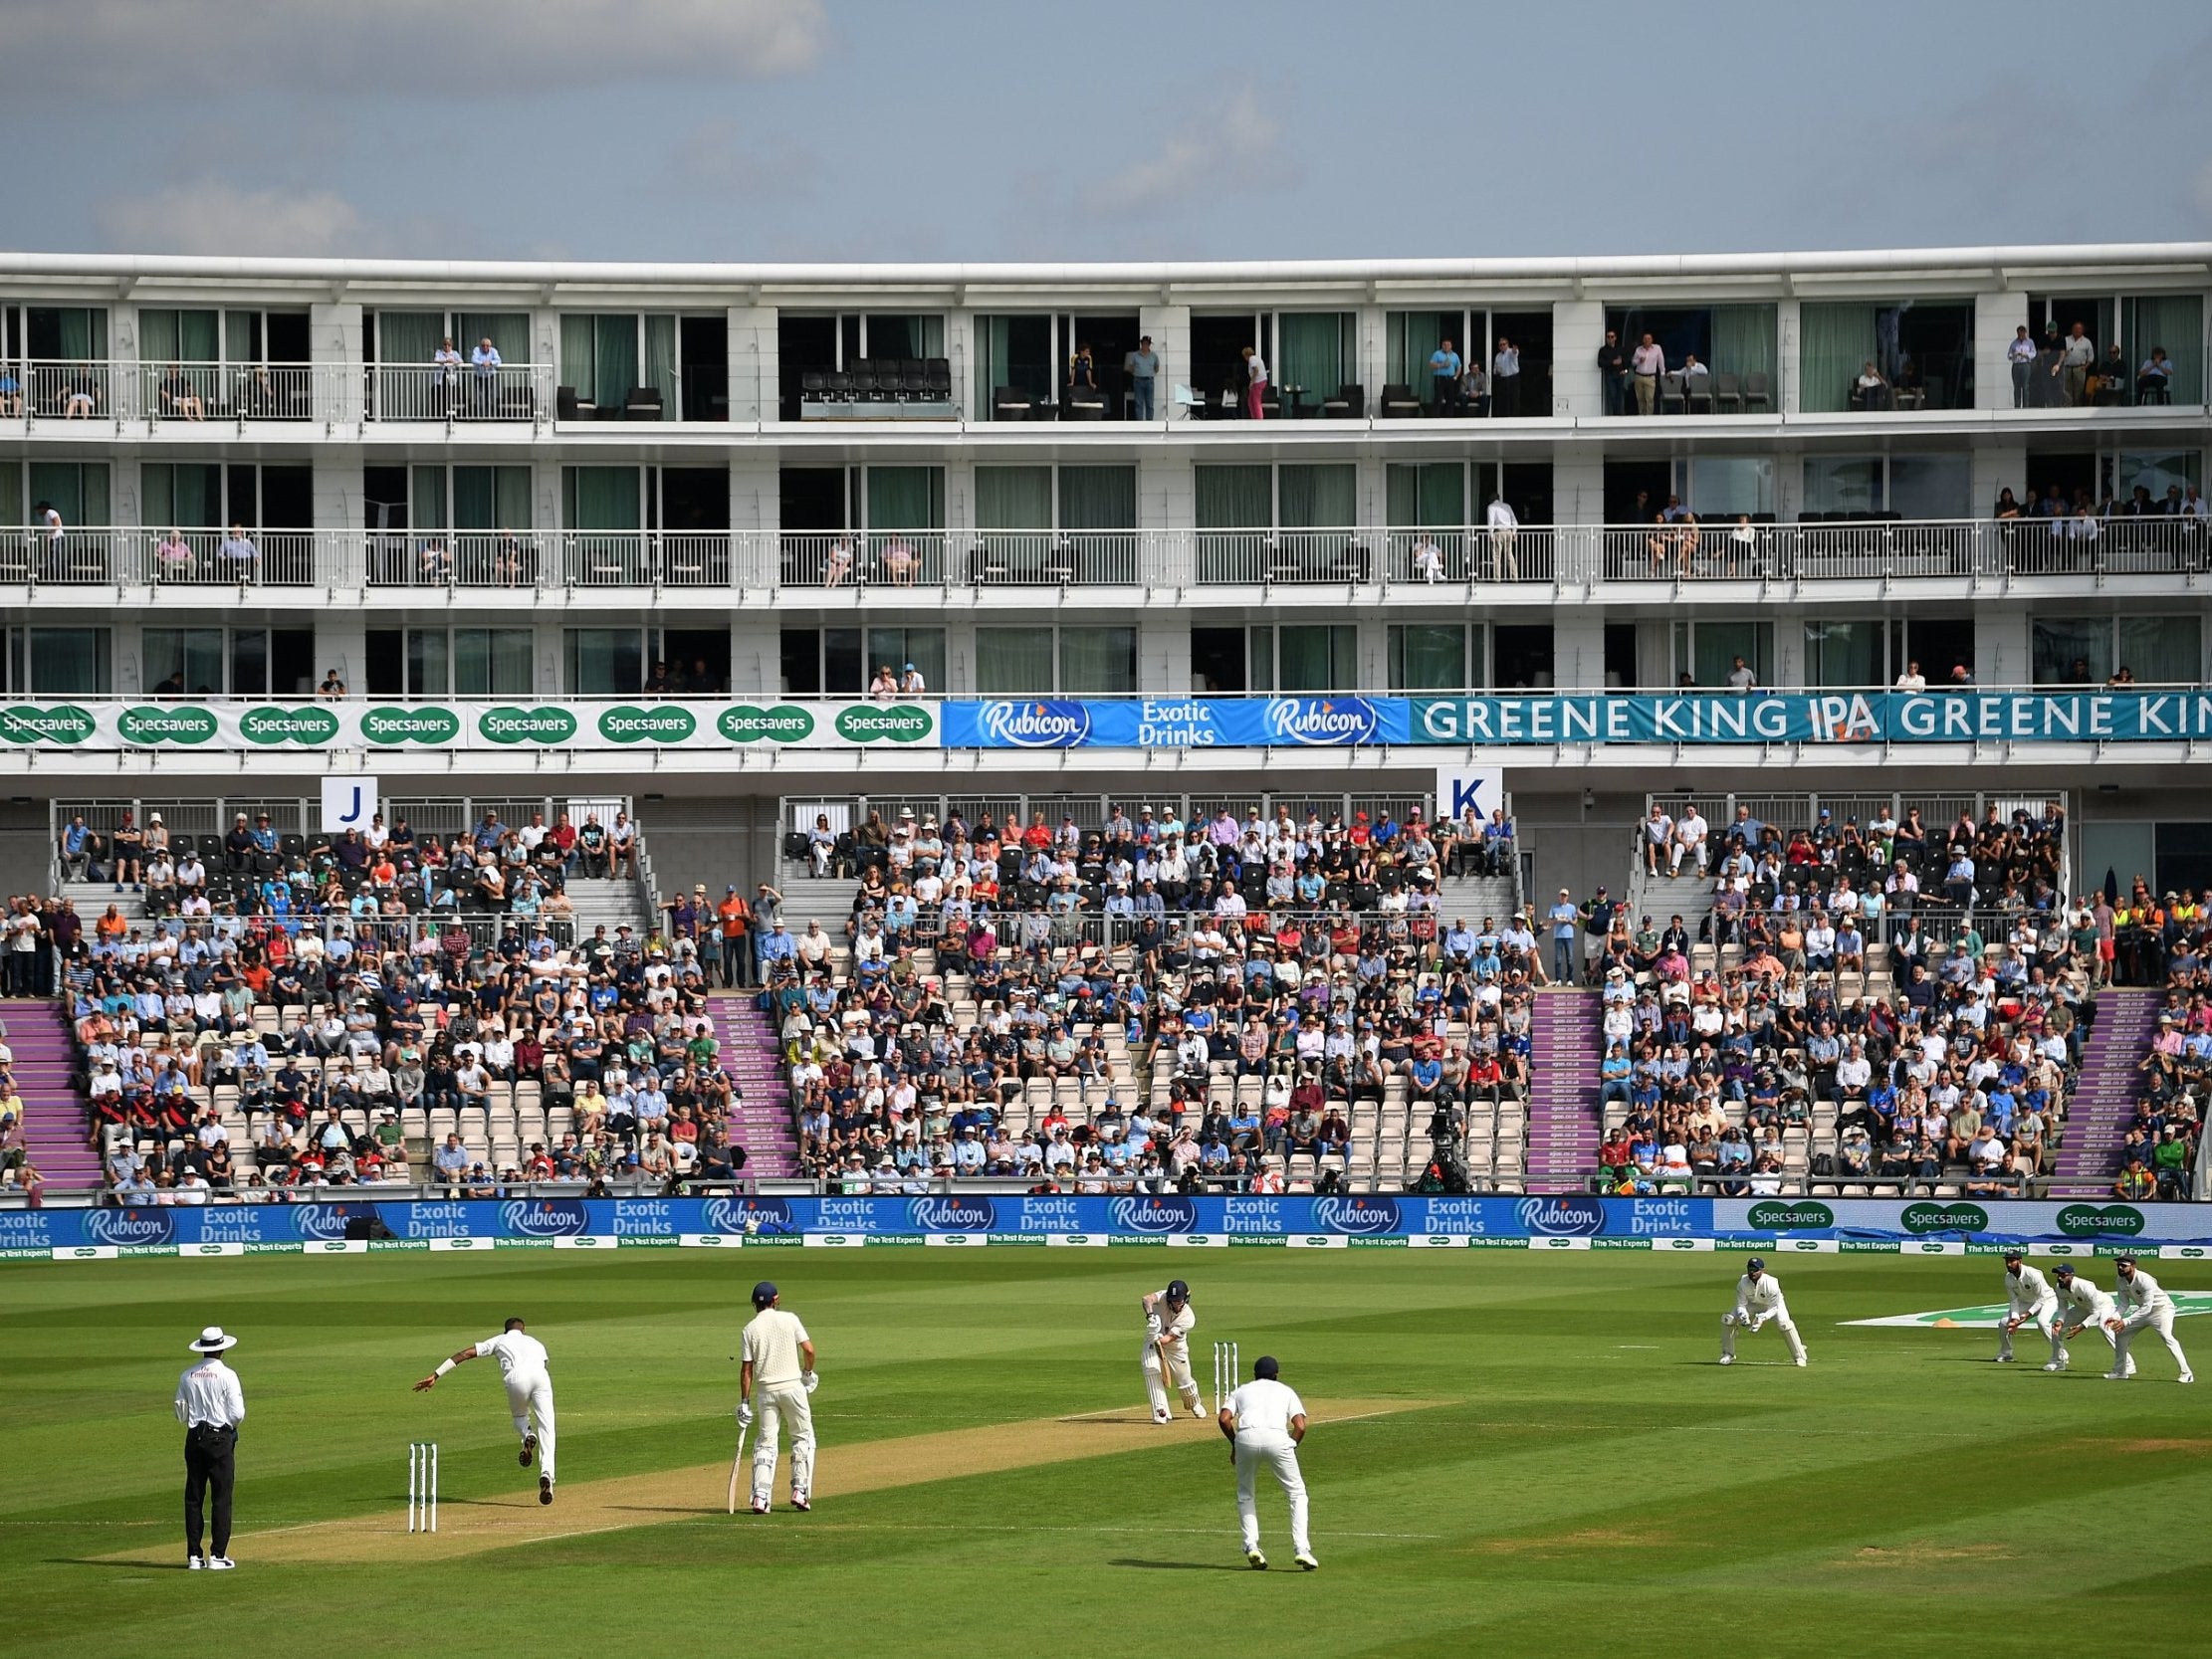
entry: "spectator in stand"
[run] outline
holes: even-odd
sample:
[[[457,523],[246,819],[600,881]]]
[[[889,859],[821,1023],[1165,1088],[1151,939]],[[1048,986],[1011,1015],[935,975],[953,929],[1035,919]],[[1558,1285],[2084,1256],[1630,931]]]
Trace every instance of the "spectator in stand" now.
[[[1650,416],[1655,413],[1659,380],[1665,372],[1665,356],[1653,334],[1647,331],[1642,337],[1631,358],[1637,415]]]

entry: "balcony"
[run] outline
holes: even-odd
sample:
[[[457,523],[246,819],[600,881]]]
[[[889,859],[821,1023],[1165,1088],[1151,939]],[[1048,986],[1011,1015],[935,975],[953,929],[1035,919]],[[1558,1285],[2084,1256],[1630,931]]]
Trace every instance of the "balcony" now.
[[[319,426],[328,432],[373,424],[434,425],[447,431],[466,425],[544,428],[553,417],[552,366],[510,363],[487,371],[431,365],[144,363],[106,361],[67,362],[34,360],[0,366],[0,429],[19,422],[23,431],[80,432],[102,425],[119,434],[132,426],[174,437],[202,429],[243,432],[259,426],[296,429]]]

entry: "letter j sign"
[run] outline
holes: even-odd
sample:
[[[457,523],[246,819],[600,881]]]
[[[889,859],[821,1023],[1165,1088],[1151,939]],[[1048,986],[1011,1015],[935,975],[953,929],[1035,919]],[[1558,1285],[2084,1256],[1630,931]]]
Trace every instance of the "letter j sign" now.
[[[378,779],[372,776],[327,776],[322,779],[322,831],[334,835],[348,829],[366,831],[379,805]]]

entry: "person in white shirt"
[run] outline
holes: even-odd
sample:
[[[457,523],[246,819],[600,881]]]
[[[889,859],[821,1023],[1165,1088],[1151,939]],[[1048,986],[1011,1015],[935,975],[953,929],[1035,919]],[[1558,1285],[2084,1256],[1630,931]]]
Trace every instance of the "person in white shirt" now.
[[[2054,1339],[2062,1346],[2085,1330],[2096,1329],[2115,1350],[2115,1370],[2124,1376],[2129,1368],[2117,1359],[2116,1311],[2112,1299],[2086,1277],[2078,1274],[2070,1262],[2060,1262],[2054,1271],[2055,1288],[2062,1316]]]
[[[1674,822],[1668,873],[1670,877],[1678,874],[1685,853],[1693,858],[1700,878],[1706,874],[1708,855],[1708,825],[1691,802],[1685,806],[1681,817]]]
[[[1734,1308],[1723,1317],[1722,1349],[1719,1362],[1726,1366],[1734,1361],[1737,1329],[1745,1328],[1753,1335],[1771,1320],[1779,1327],[1797,1367],[1807,1365],[1807,1353],[1796,1327],[1792,1321],[1777,1280],[1765,1272],[1763,1260],[1755,1256],[1748,1260],[1745,1273],[1739,1280]]]
[[[189,1569],[229,1570],[236,1564],[227,1555],[232,1522],[236,1432],[247,1411],[238,1376],[219,1356],[237,1344],[237,1339],[210,1325],[189,1347],[200,1357],[180,1375],[173,1403],[175,1418],[186,1426],[184,1511]],[[202,1503],[207,1504],[211,1553],[202,1550]]]
[[[1644,859],[1647,875],[1657,876],[1659,856],[1668,849],[1674,830],[1674,822],[1665,812],[1661,805],[1655,803],[1643,825]]]
[[[754,1396],[760,1397],[761,1430],[755,1445],[752,1467],[752,1514],[768,1515],[776,1459],[779,1424],[787,1418],[791,1426],[790,1503],[795,1510],[807,1512],[816,1446],[808,1400],[816,1385],[814,1346],[799,1318],[778,1308],[778,1289],[770,1281],[756,1284],[752,1300],[757,1313],[742,1334],[741,1398],[736,1414],[742,1430],[755,1420]]]
[[[528,1469],[537,1455],[540,1471],[539,1500],[542,1505],[553,1504],[555,1475],[555,1419],[547,1348],[527,1332],[523,1319],[508,1319],[500,1335],[459,1350],[414,1385],[415,1391],[428,1391],[456,1365],[481,1356],[498,1358],[513,1422],[521,1440],[519,1463]]]
[[[1180,1278],[1171,1280],[1162,1292],[1144,1294],[1141,1301],[1146,1323],[1146,1339],[1142,1356],[1142,1368],[1154,1423],[1164,1425],[1172,1421],[1166,1383],[1174,1383],[1192,1416],[1203,1419],[1206,1414],[1189,1356],[1189,1336],[1196,1326],[1195,1312],[1190,1306],[1188,1284]]]
[[[2129,1349],[2133,1334],[2146,1328],[2156,1332],[2178,1366],[2180,1383],[2193,1382],[2193,1373],[2173,1332],[2175,1309],[2170,1297],[2152,1276],[2138,1270],[2133,1255],[2122,1255],[2115,1260],[2116,1280],[2112,1331],[2115,1339],[2115,1365],[2107,1375],[2115,1380],[2133,1376],[2135,1368]]]
[[[2059,1337],[2057,1323],[2059,1310],[2057,1298],[2046,1276],[2025,1262],[2022,1252],[2009,1249],[2004,1256],[2009,1315],[1999,1323],[1999,1349],[1994,1362],[2003,1363],[2015,1362],[2012,1335],[2024,1326],[2033,1325],[2050,1344],[2050,1360],[2043,1368],[2054,1373],[2065,1369],[2070,1357]]]
[[[1297,1393],[1279,1380],[1279,1363],[1273,1356],[1263,1355],[1254,1360],[1252,1380],[1237,1387],[1217,1414],[1217,1426],[1232,1445],[1242,1546],[1250,1567],[1264,1570],[1268,1562],[1261,1551],[1255,1492],[1256,1476],[1264,1466],[1284,1490],[1289,1510],[1289,1527],[1296,1564],[1308,1572],[1319,1566],[1310,1545],[1308,1500],[1296,1453],[1307,1431],[1306,1409]]]
[[[1519,577],[1517,554],[1518,519],[1512,508],[1501,498],[1493,498],[1488,505],[1486,516],[1491,555],[1491,576],[1493,580],[1518,581]]]
[[[1927,683],[1917,661],[1910,661],[1894,683],[1894,689],[1901,692],[1914,693],[1925,693]]]
[[[1443,577],[1443,558],[1441,549],[1432,535],[1424,531],[1411,549],[1412,568],[1416,577],[1426,583],[1435,584]]]

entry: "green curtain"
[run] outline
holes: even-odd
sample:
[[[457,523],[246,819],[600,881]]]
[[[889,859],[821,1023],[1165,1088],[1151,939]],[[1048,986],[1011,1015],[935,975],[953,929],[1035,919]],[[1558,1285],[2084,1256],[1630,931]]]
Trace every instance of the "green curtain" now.
[[[1277,321],[1277,362],[1271,365],[1280,386],[1303,386],[1310,395],[1307,407],[1318,408],[1320,400],[1334,395],[1352,375],[1354,361],[1352,312],[1280,312]]]
[[[456,530],[490,530],[503,527],[498,519],[495,469],[486,467],[455,467],[452,471],[453,526]]]
[[[63,360],[74,362],[100,361],[107,357],[107,311],[81,308],[63,308],[57,312]]]
[[[1868,303],[1805,303],[1800,310],[1799,402],[1803,412],[1838,412],[1848,409],[1852,384],[1866,362],[1878,356],[1878,311],[1882,309]]]
[[[990,420],[994,393],[998,385],[1011,383],[1002,378],[1008,359],[1010,318],[1002,315],[983,315],[976,318],[975,337],[976,345],[975,390],[972,408],[974,418]]]
[[[1455,528],[1466,524],[1464,465],[1457,462],[1422,464],[1393,464],[1386,468],[1386,511],[1390,526],[1409,528]]]
[[[505,366],[529,363],[533,354],[530,319],[528,312],[459,312],[454,317],[454,333],[457,346],[466,358],[483,338],[489,335]]]
[[[256,364],[266,360],[265,339],[262,313],[254,311],[231,311],[223,313],[223,361],[235,364]]]
[[[1462,624],[1423,624],[1392,625],[1389,636],[1390,684],[1393,691],[1465,691],[1469,684],[1466,669],[1466,630]]]
[[[221,519],[220,472],[216,466],[199,464],[145,464],[140,472],[141,521],[148,529],[163,530],[171,527],[197,529],[218,527]]]
[[[680,389],[677,379],[677,317],[667,313],[647,313],[643,320],[644,351],[639,385],[660,391],[663,420],[675,420],[680,413]]]
[[[1137,691],[1135,629],[1127,627],[1108,626],[1100,627],[1069,627],[1059,630],[1059,690],[1062,694],[1099,696],[1132,694]]]
[[[107,463],[33,462],[29,468],[30,500],[51,502],[71,529],[104,526],[110,523],[109,472]]]
[[[195,693],[202,685],[219,691],[224,688],[224,631],[220,628],[147,628],[141,637],[141,668],[143,688],[149,690],[162,684],[173,674],[179,674],[186,691]]]
[[[593,317],[582,313],[566,313],[559,318],[559,383],[572,387],[587,399],[594,399],[596,386]]]
[[[976,630],[976,665],[977,693],[986,697],[1045,695],[1055,691],[1052,629],[1045,627],[1013,628],[987,627]]]
[[[104,627],[35,627],[28,629],[29,691],[33,696],[106,696],[111,690],[111,631]]]
[[[2202,625],[2200,617],[2183,615],[2117,617],[2116,665],[2129,668],[2138,684],[2198,686],[2202,681]]]
[[[594,400],[600,409],[619,409],[626,403],[630,390],[639,387],[639,316],[635,313],[608,313],[593,316],[594,366]]]
[[[448,495],[449,473],[444,467],[421,465],[411,469],[409,527],[418,530],[443,530],[455,526],[450,520]]]
[[[1266,529],[1274,524],[1270,470],[1266,465],[1200,465],[1195,468],[1196,524],[1199,529]]]
[[[1461,325],[1459,312],[1416,311],[1396,311],[1389,313],[1386,328],[1386,371],[1388,383],[1406,385],[1425,400],[1429,395],[1433,380],[1430,360],[1447,333],[1451,334],[1463,359],[1468,355],[1467,341],[1456,336]]]
[[[221,359],[218,347],[218,313],[212,311],[183,311],[149,310],[139,312],[139,361],[156,366],[169,363],[212,363]]]
[[[875,666],[888,665],[895,675],[903,672],[904,664],[912,662],[934,694],[943,692],[945,686],[946,632],[943,628],[870,628],[867,633],[867,661],[871,675]]]
[[[0,526],[18,526],[27,522],[26,504],[23,492],[23,476],[21,468],[12,464],[0,464]]]
[[[1776,366],[1777,309],[1773,304],[1719,306],[1712,309],[1712,370],[1743,375],[1758,373],[1767,374],[1771,396]]]
[[[1277,689],[1284,692],[1321,692],[1337,690],[1356,684],[1356,628],[1351,625],[1319,624],[1285,624],[1277,627]]]
[[[871,531],[889,529],[922,530],[942,529],[944,522],[944,473],[941,467],[870,467],[866,470],[868,525]]]
[[[1051,529],[1053,515],[1051,470],[1046,467],[986,467],[976,470],[976,519],[979,529]]]
[[[443,418],[442,401],[433,395],[430,364],[447,329],[443,311],[386,311],[377,313],[375,323],[377,361],[385,368],[379,376],[379,406],[386,418]]]
[[[1065,466],[1059,469],[1059,528],[1070,530],[1132,529],[1136,528],[1136,468],[1128,466]]]
[[[563,469],[564,527],[573,530],[638,530],[643,524],[640,474],[635,467],[568,467]]]
[[[642,650],[639,631],[634,628],[583,628],[565,630],[566,692],[582,696],[636,696],[643,683]]]
[[[2133,297],[2123,302],[2124,350],[2130,377],[2127,396],[2133,398],[2132,376],[2154,347],[2163,347],[2173,367],[2170,383],[2170,397],[2175,404],[2193,404],[2205,401],[2204,373],[2205,345],[2202,296],[2194,295]]]
[[[1676,623],[1677,668],[1687,667],[1699,689],[1726,689],[1734,657],[1741,654],[1763,685],[1770,684],[1771,623],[1709,619],[1696,622],[1685,652],[1683,636],[1691,625]]]
[[[1279,470],[1280,500],[1280,524],[1286,528],[1325,528],[1351,527],[1358,522],[1356,466],[1349,464],[1283,465]]]
[[[1880,687],[1887,683],[1884,656],[1886,628],[1880,621],[1863,619],[1826,622],[1808,621],[1805,626],[1806,680],[1809,686],[1852,688]]]

